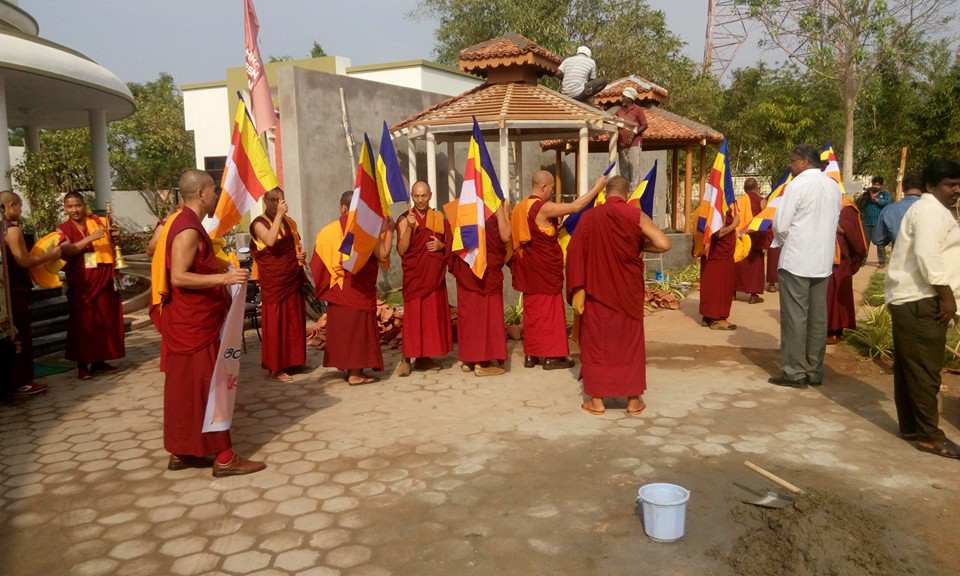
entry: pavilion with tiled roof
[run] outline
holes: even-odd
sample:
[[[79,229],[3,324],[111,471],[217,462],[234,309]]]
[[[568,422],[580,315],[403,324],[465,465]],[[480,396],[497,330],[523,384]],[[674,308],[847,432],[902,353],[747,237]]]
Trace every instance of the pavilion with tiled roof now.
[[[446,143],[449,182],[455,183],[454,143],[469,141],[475,117],[488,142],[495,140],[499,143],[499,160],[498,175],[505,189],[510,189],[515,199],[519,197],[522,142],[567,139],[577,142],[576,182],[578,194],[586,193],[588,186],[587,162],[590,138],[604,136],[608,144],[607,152],[611,158],[616,158],[616,141],[619,128],[636,128],[633,124],[603,110],[565,96],[538,83],[540,76],[556,74],[561,60],[559,56],[518,34],[508,34],[466,48],[459,53],[459,67],[465,72],[487,78],[484,84],[465,93],[442,102],[396,124],[390,131],[394,137],[407,137],[409,151],[411,181],[415,179],[415,142],[420,139],[426,140],[427,176],[432,189],[436,190],[436,145]],[[510,146],[513,142],[516,172],[510,173]],[[556,181],[560,183],[560,170]]]

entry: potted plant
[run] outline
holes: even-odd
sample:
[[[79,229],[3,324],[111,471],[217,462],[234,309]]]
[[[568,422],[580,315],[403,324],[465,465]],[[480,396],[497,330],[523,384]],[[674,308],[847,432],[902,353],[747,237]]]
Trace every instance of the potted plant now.
[[[506,327],[506,332],[509,339],[518,340],[522,340],[522,324],[523,312],[522,293],[518,298],[516,305],[508,305],[505,310],[504,315],[504,319]]]

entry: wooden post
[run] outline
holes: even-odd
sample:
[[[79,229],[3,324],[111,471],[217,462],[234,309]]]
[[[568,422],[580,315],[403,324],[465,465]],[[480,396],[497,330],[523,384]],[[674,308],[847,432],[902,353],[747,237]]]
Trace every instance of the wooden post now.
[[[903,180],[905,173],[908,151],[908,147],[902,147],[901,152],[900,164],[898,169],[897,178],[897,184],[894,201],[900,201],[903,197]]]
[[[589,130],[587,126],[582,126],[579,131],[578,162],[577,181],[577,197],[582,196],[588,192],[588,179],[589,141]]]
[[[679,148],[674,148],[672,153],[671,174],[671,189],[669,203],[671,210],[671,227],[676,230],[678,229],[678,201],[680,184],[679,179]]]
[[[523,182],[523,141],[519,139],[512,142],[515,153],[514,159],[515,165],[515,173],[512,180],[516,191],[515,195],[516,199],[522,196]]]
[[[499,130],[499,179],[502,190],[506,198],[512,203],[517,200],[512,194],[511,177],[509,167],[509,139],[508,130],[505,126],[501,126]]]
[[[704,193],[707,176],[706,155],[706,145],[702,144],[700,148],[700,154],[699,165],[700,169],[699,182],[699,193],[701,199]],[[694,219],[689,217],[692,213],[693,209],[692,202],[692,198],[689,198],[690,204],[687,205],[687,213],[688,217],[685,229],[686,233],[693,233]]]
[[[617,162],[610,176],[616,175],[620,175],[621,171],[618,162],[618,130],[610,134],[608,152],[608,164],[611,163]]]
[[[560,148],[555,151],[555,196],[554,200],[558,203],[562,201],[562,180],[563,158],[562,143]]]
[[[427,175],[427,181],[430,188],[434,193],[431,199],[430,207],[436,208],[437,173],[436,156],[436,138],[434,134],[428,130],[426,134]]]
[[[448,194],[447,199],[448,201],[456,197],[457,191],[456,165],[455,152],[455,142],[451,140],[447,142],[446,150],[448,174]],[[437,192],[434,192],[434,197],[436,197]]]
[[[417,168],[417,155],[415,142],[412,136],[408,135],[407,140],[408,168],[408,186],[412,187],[414,183],[415,183],[419,180]]]
[[[693,146],[688,146],[686,150],[685,163],[684,196],[681,218],[677,227],[678,231],[685,231],[687,227],[687,223],[689,219],[692,202],[693,172]]]

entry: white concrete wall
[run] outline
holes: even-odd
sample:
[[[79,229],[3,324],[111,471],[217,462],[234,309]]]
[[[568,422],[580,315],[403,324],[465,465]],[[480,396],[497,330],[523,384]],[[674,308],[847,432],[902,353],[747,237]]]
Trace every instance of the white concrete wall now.
[[[204,169],[204,157],[213,156],[226,156],[229,147],[231,126],[228,116],[228,91],[226,86],[186,90],[183,92],[184,100],[185,128],[194,132],[196,167],[200,169]]]
[[[474,79],[465,77],[460,75],[425,67],[421,69],[422,71],[422,84],[421,89],[425,91],[449,95],[451,96],[458,95],[474,88],[483,82],[479,79]]]
[[[351,59],[346,57],[339,56],[335,56],[335,73],[339,75],[346,75],[346,69],[352,65]]]
[[[411,66],[409,67],[355,72],[351,72],[346,75],[355,78],[414,89],[422,89],[423,77],[420,67]]]
[[[468,78],[461,75],[419,65],[400,68],[352,72],[347,75],[351,77],[451,96],[458,95],[481,84],[481,80]]]

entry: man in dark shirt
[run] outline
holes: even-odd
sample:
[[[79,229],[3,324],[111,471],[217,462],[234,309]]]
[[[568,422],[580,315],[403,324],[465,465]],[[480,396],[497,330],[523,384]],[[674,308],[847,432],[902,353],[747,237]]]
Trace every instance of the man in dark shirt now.
[[[878,224],[881,212],[891,201],[890,195],[887,191],[883,189],[884,179],[880,176],[874,176],[870,187],[866,189],[860,197],[858,204],[862,215],[862,220],[865,233],[868,239],[872,238],[874,229]],[[879,266],[883,267],[886,263],[885,247],[877,245],[877,249]]]
[[[619,171],[630,183],[631,189],[638,183],[634,181],[633,175],[639,172],[639,162],[642,140],[642,135],[647,128],[647,122],[643,107],[638,104],[639,96],[634,87],[628,87],[623,90],[620,103],[620,108],[615,112],[616,117],[625,119],[636,125],[636,129],[632,126],[621,128],[618,134],[619,164]]]

